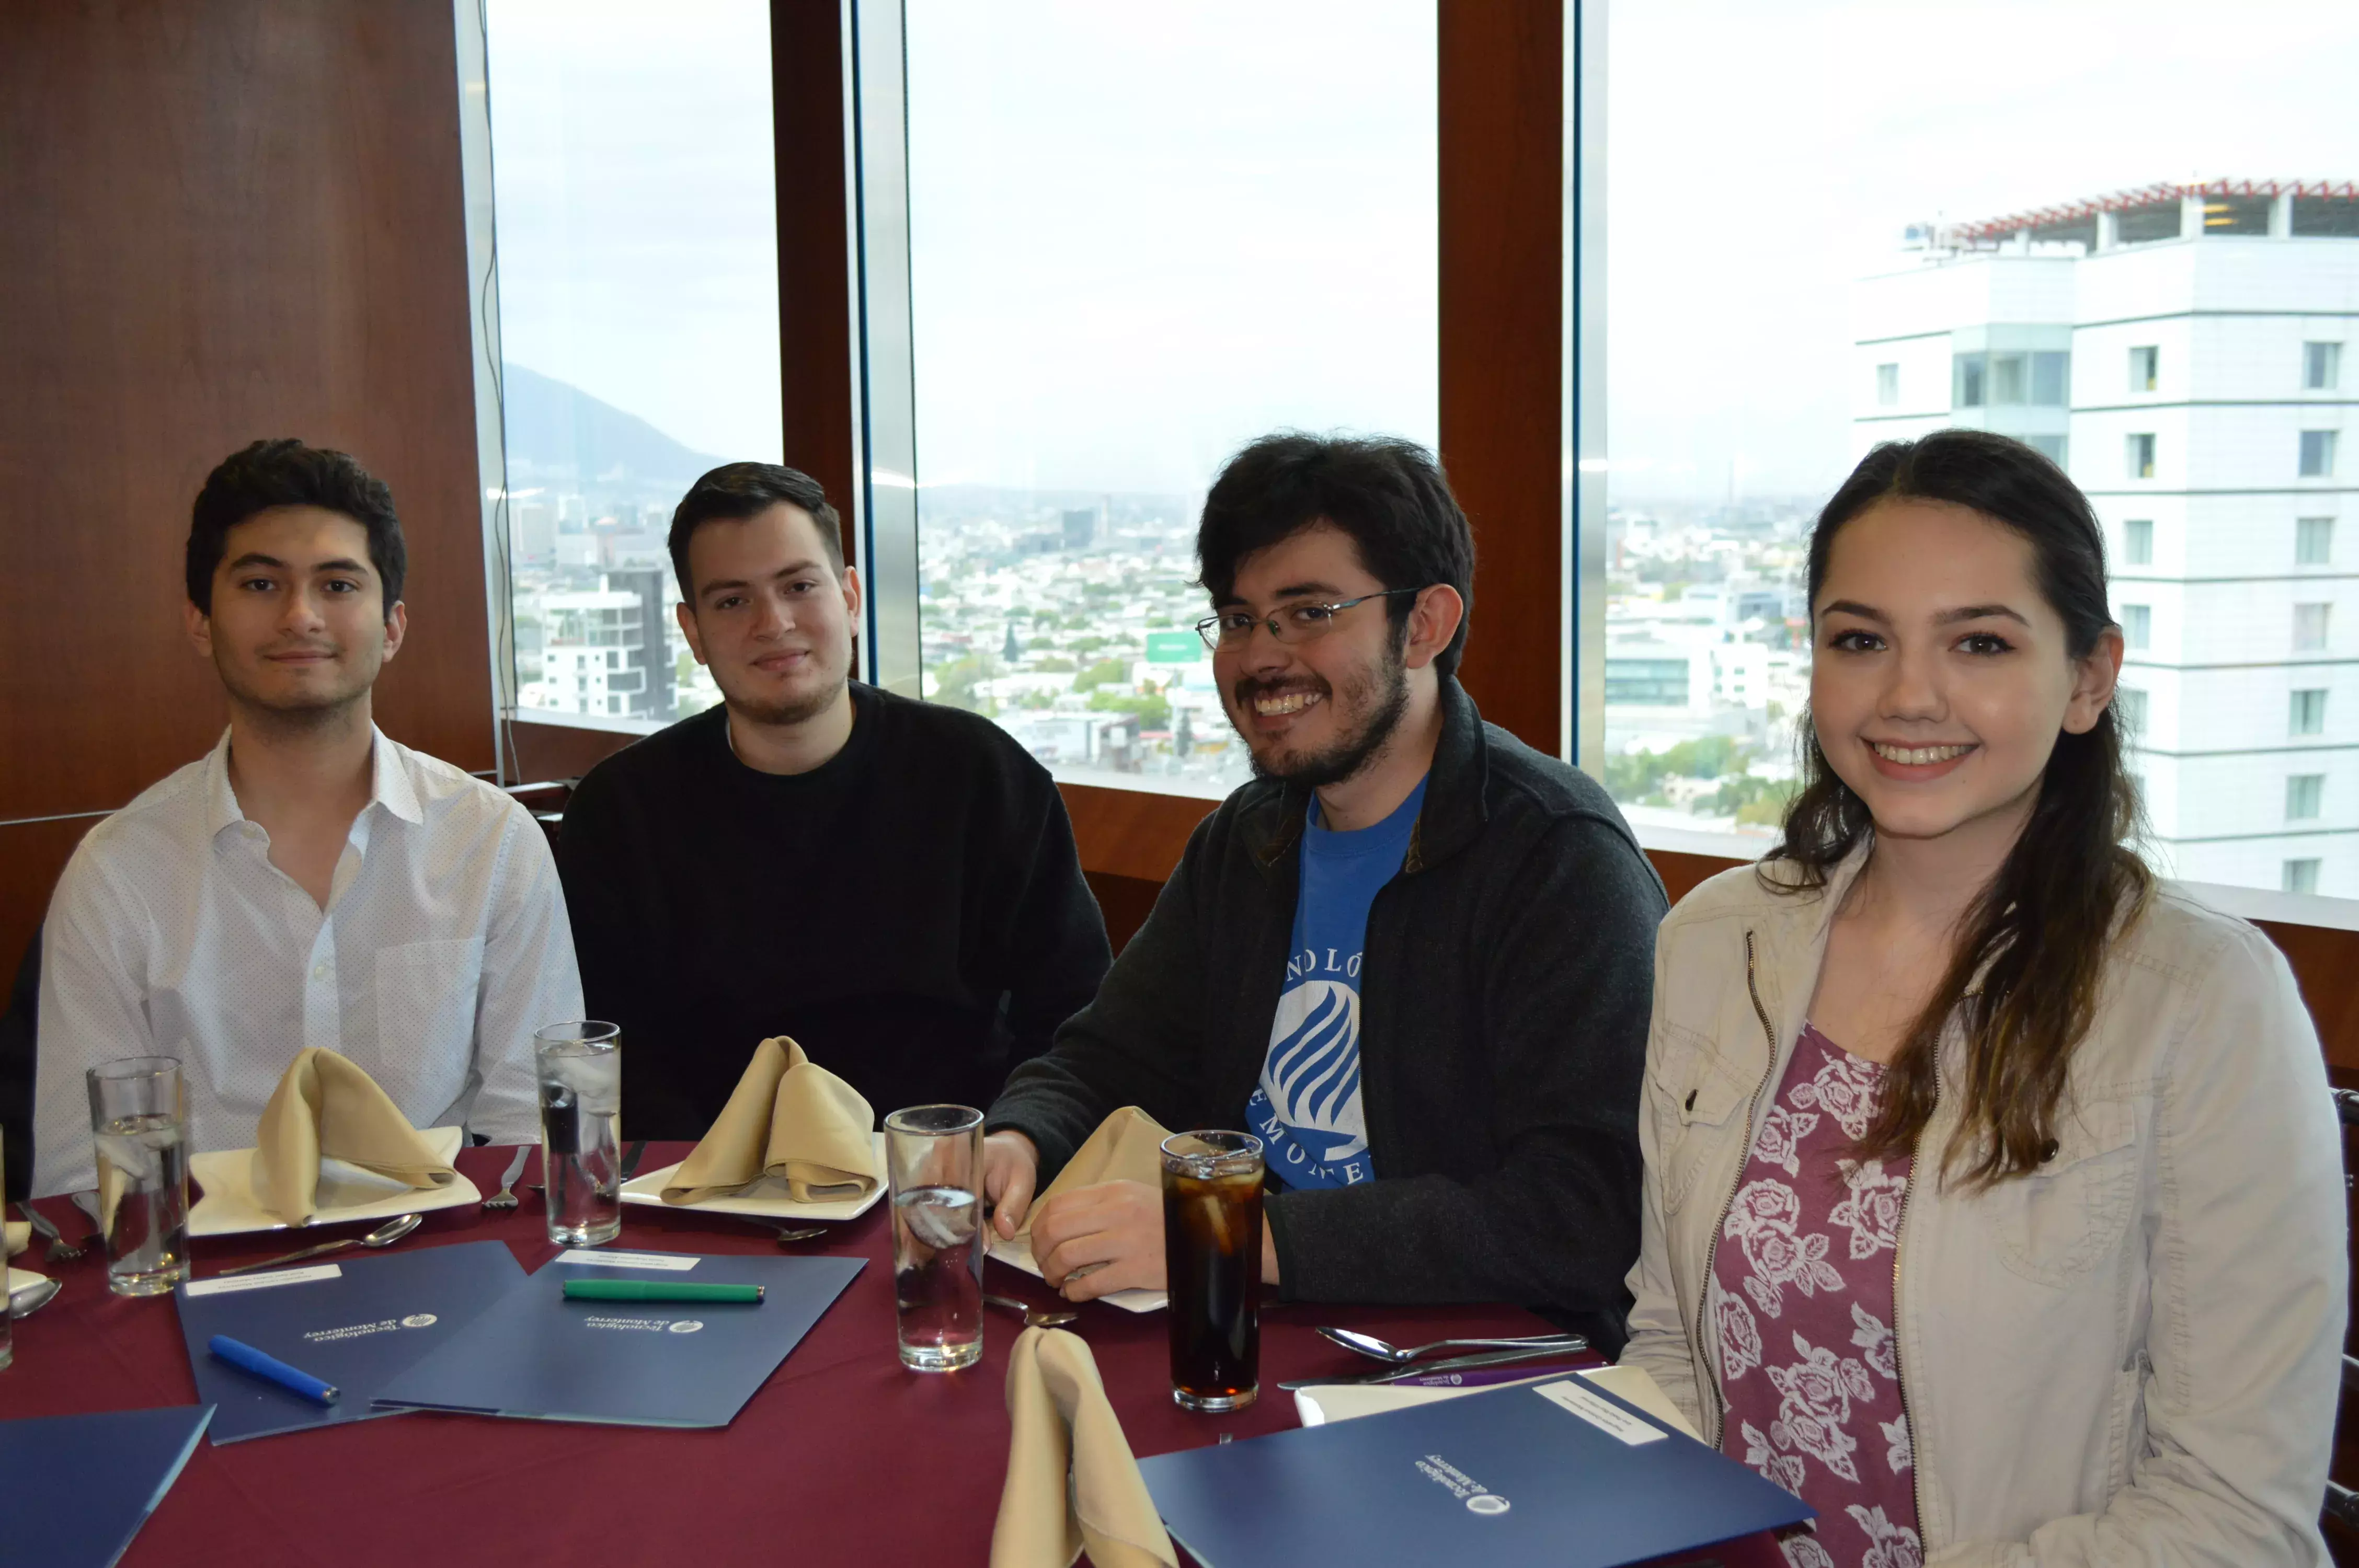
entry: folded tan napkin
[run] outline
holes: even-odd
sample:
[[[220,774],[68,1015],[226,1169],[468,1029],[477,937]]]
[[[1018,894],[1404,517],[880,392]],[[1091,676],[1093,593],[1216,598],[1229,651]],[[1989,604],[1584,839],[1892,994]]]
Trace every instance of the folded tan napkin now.
[[[332,1158],[423,1189],[447,1185],[457,1178],[453,1166],[439,1158],[382,1088],[360,1066],[335,1052],[308,1047],[289,1065],[259,1119],[251,1166],[253,1189],[262,1206],[288,1224],[302,1225],[315,1213],[321,1159]]]
[[[1177,1568],[1177,1559],[1085,1342],[1063,1329],[1027,1329],[1014,1342],[1006,1392],[1012,1427],[1007,1470],[989,1560],[990,1568],[1069,1568],[1085,1547],[1095,1568]]]
[[[1170,1134],[1136,1106],[1128,1106],[1112,1112],[1093,1131],[1049,1186],[1038,1194],[1016,1234],[1028,1237],[1032,1217],[1046,1200],[1080,1187],[1120,1180],[1136,1181],[1159,1189],[1162,1181],[1160,1144]]]
[[[29,1221],[6,1222],[5,1226],[5,1251],[7,1256],[23,1251],[29,1246],[31,1231]]]
[[[812,1063],[794,1040],[782,1036],[763,1040],[719,1117],[662,1190],[662,1201],[678,1206],[731,1194],[766,1174],[784,1179],[795,1202],[864,1198],[881,1181],[873,1139],[875,1115],[867,1101],[842,1078]]]

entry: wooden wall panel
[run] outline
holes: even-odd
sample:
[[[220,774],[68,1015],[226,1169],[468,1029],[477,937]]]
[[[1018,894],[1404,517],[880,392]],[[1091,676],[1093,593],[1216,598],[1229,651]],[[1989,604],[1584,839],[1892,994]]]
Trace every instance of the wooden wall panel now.
[[[72,850],[99,818],[79,817],[0,826],[0,990],[5,990],[45,914],[49,897]]]
[[[1454,491],[1473,523],[1478,556],[1473,619],[1462,675],[1485,716],[1543,752],[1557,755],[1563,742],[1561,592],[1566,578],[1561,419],[1567,390],[1562,359],[1564,0],[1487,0],[1439,5],[1440,312],[1440,452]]]
[[[473,423],[453,29],[449,0],[321,5],[305,0],[96,0],[1,6],[0,10],[0,820],[114,807],[212,743],[225,717],[215,678],[183,637],[181,559],[192,497],[212,466],[252,438],[288,435],[350,451],[391,486],[408,536],[410,640],[380,685],[379,719],[391,734],[472,770],[492,766],[491,695]],[[12,875],[0,893],[0,945],[38,914],[48,882]]]
[[[830,0],[770,0],[785,461],[815,478],[842,514],[846,560],[857,558],[853,500],[856,481],[853,395],[852,297],[849,281],[842,8]]]

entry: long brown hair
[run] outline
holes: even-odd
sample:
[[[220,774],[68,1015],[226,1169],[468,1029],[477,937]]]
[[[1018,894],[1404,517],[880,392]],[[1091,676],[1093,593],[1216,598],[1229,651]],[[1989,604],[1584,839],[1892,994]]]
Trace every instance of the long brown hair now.
[[[1963,914],[1951,963],[1890,1065],[1876,1114],[1855,1151],[1861,1159],[1912,1150],[1931,1117],[1940,1083],[1937,1045],[1949,1019],[1959,1015],[1964,1031],[1963,1113],[1940,1168],[1977,1188],[2037,1169],[2053,1152],[2071,1053],[2091,1028],[2110,942],[2151,894],[2152,876],[2130,844],[2140,827],[2137,793],[2125,765],[2123,725],[2111,703],[2086,734],[2060,733],[2029,820],[1996,874]],[[2085,658],[2111,625],[2101,529],[2086,498],[2053,463],[2021,443],[1977,430],[1953,429],[1873,449],[1818,517],[1809,550],[1808,586],[1813,617],[1835,535],[1880,502],[1901,499],[1956,503],[2016,531],[2033,546],[2035,586],[2064,622],[2070,655]],[[1784,892],[1826,887],[1832,870],[1874,832],[1867,806],[1832,769],[1807,715],[1799,727],[1803,787],[1788,808],[1782,842],[1764,859],[1763,883]]]

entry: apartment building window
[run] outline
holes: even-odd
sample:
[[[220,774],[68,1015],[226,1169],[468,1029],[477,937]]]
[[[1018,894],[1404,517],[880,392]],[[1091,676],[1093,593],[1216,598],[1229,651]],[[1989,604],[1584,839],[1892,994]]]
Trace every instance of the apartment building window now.
[[[2334,473],[2338,431],[2332,430],[2308,430],[2300,432],[2299,464],[2299,470],[2300,477],[2330,477]]]
[[[2134,737],[2143,732],[2147,721],[2148,707],[2148,694],[2141,688],[2118,685],[2114,698],[2118,719]]]
[[[2290,821],[2316,820],[2322,815],[2322,797],[2325,775],[2313,773],[2288,776],[2286,795],[2286,816]]]
[[[2293,736],[2313,736],[2323,734],[2328,691],[2322,688],[2295,690],[2290,694],[2289,730]]]
[[[2132,394],[2156,392],[2158,383],[2158,345],[2133,346],[2129,351],[2129,390]]]
[[[1953,361],[1953,408],[1984,407],[1987,403],[1988,358],[1984,353],[1956,355]]]
[[[2303,385],[2306,390],[2335,390],[2339,384],[2339,366],[2342,345],[2340,341],[2310,341],[2303,344]]]
[[[2297,519],[2296,565],[2331,565],[2334,519],[2331,517],[2308,517]]]
[[[2123,625],[2127,648],[2136,651],[2147,650],[2150,645],[2151,627],[2151,610],[2149,606],[2139,604],[2127,604],[2123,607]]]
[[[2128,477],[2135,479],[2150,479],[2156,476],[2156,436],[2152,433],[2132,433],[2125,438],[2126,459]]]
[[[2296,652],[2322,652],[2327,646],[2331,604],[2321,603],[2299,603],[2294,606],[2293,647]]]
[[[2290,893],[2312,894],[2317,893],[2321,860],[2313,858],[2287,860],[2282,866],[2282,891]]]
[[[2060,469],[2067,466],[2069,440],[2065,435],[2058,433],[2035,433],[2027,438],[2027,444]]]
[[[2125,565],[2141,566],[2153,564],[2153,521],[2146,519],[2125,520],[2124,526],[2124,561]]]
[[[1896,406],[1899,402],[1898,384],[1899,365],[1896,362],[1884,362],[1875,366],[1876,384],[1876,400],[1879,406]]]
[[[2069,379],[2070,353],[2063,351],[2042,351],[2030,354],[2031,376],[2030,402],[2036,406],[2062,407],[2069,404]]]

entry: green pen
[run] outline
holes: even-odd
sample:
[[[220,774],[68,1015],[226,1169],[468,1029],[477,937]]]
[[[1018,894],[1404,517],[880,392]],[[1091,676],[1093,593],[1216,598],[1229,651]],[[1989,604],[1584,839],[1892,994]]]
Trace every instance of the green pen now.
[[[594,1278],[567,1278],[562,1284],[563,1299],[650,1303],[760,1303],[766,1288],[758,1284],[658,1281]]]

